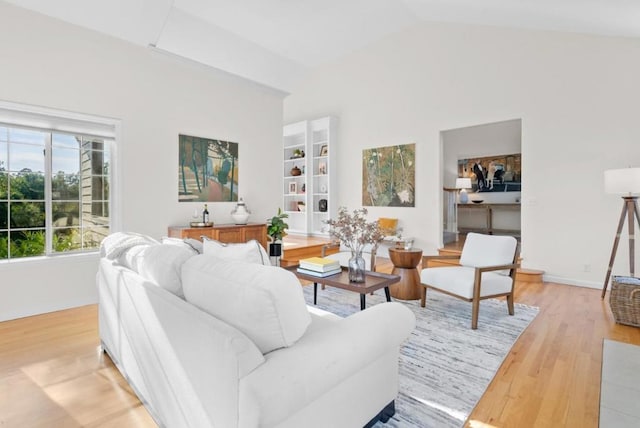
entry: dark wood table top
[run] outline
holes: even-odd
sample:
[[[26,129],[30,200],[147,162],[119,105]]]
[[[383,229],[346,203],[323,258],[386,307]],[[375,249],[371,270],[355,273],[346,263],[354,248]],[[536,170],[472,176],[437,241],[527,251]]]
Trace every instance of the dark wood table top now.
[[[348,270],[346,267],[342,267],[341,273],[325,277],[319,277],[298,272],[297,271],[298,266],[289,266],[283,268],[294,273],[298,278],[310,281],[316,283],[328,285],[362,294],[366,294],[386,287],[399,281],[401,276],[370,271],[366,271],[365,276],[365,282],[361,283],[354,283],[349,281]]]
[[[389,255],[394,267],[405,268],[416,268],[420,262],[422,258],[422,249],[413,247],[409,249],[399,248],[389,248]]]

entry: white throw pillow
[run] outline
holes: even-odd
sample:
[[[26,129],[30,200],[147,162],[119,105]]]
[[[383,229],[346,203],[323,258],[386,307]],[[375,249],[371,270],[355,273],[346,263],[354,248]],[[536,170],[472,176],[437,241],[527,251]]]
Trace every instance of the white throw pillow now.
[[[169,237],[163,237],[161,241],[162,244],[179,246],[190,250],[194,252],[194,254],[202,254],[203,250],[203,242],[192,238],[184,238],[184,239]]]
[[[181,271],[182,266],[185,261],[194,256],[194,251],[175,245],[167,245],[155,244],[157,245],[136,246],[120,256],[118,262],[124,266],[136,272],[140,275],[161,287],[182,298],[184,297],[182,288]]]
[[[300,282],[293,273],[277,267],[226,261],[205,255],[191,257],[182,267],[182,280],[185,299],[206,312],[226,322],[241,331],[253,341],[263,354],[279,348],[291,346],[303,335],[311,322],[311,318],[306,306]]]
[[[217,240],[205,239],[203,242],[203,254],[213,256],[223,260],[232,261],[242,261],[248,263],[255,263],[269,266],[271,265],[269,257],[265,250],[257,240],[251,240],[244,243],[223,243]]]

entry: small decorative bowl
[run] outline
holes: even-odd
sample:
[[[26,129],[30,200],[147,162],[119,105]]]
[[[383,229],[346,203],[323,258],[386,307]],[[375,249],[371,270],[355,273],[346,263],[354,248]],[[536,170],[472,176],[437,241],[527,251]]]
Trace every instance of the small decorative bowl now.
[[[483,200],[472,200],[472,202],[478,204],[483,202]]]
[[[191,221],[190,223],[190,227],[194,228],[201,227],[213,227],[214,223],[212,222],[203,222]]]

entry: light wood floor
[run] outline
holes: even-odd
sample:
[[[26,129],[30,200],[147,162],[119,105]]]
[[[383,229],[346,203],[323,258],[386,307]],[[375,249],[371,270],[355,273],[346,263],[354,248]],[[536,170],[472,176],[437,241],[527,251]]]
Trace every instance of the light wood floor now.
[[[516,302],[540,307],[539,314],[515,345],[468,421],[467,427],[598,427],[600,373],[602,340],[607,338],[640,345],[640,329],[615,324],[606,301],[600,300],[600,291],[550,283],[540,284],[518,284]],[[0,323],[0,427],[155,427],[153,422],[111,362],[98,348],[97,306],[92,305],[69,310]]]

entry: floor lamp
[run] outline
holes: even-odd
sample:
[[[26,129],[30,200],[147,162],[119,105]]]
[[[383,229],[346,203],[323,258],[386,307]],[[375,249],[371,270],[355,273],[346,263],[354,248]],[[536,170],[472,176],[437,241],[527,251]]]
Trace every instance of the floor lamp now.
[[[640,168],[625,168],[625,169],[606,170],[604,174],[605,180],[605,189],[606,193],[615,194],[621,194],[624,201],[612,250],[608,268],[606,275],[601,297],[604,298],[608,285],[625,219],[627,216],[629,247],[629,256],[630,274],[633,278],[635,274],[635,243],[634,218],[640,225],[640,215],[637,202],[638,197],[633,194],[640,194]]]

